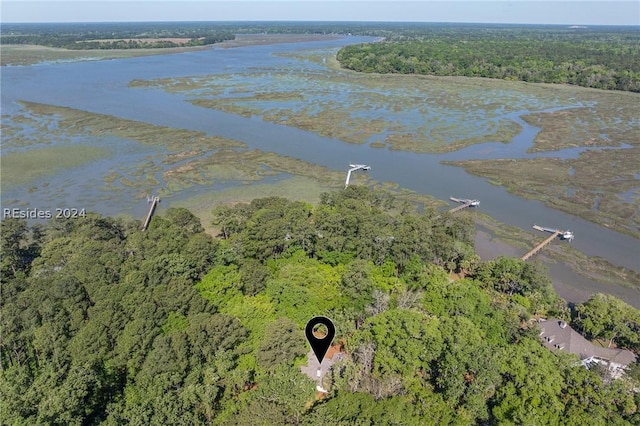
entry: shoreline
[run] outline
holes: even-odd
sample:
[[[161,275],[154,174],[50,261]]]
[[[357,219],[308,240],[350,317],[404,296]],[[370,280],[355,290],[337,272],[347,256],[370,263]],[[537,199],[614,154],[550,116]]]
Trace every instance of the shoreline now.
[[[115,59],[121,59],[137,57],[174,54],[201,51],[211,49],[224,49],[253,46],[274,44],[332,40],[346,37],[345,35],[329,34],[238,34],[235,39],[209,45],[161,48],[119,49],[96,49],[74,50],[36,45],[15,45],[9,44],[1,46],[0,66],[27,66],[45,63],[77,62]]]
[[[348,36],[337,34],[235,34],[236,38],[233,40],[228,40],[211,45],[209,47],[225,49],[252,46],[288,43],[307,42],[333,40],[344,38]]]

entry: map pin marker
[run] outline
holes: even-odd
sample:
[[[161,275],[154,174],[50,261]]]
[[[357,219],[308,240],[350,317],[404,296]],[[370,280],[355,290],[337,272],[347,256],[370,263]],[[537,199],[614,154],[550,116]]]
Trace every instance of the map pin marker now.
[[[306,337],[311,347],[320,364],[331,344],[335,334],[335,328],[331,320],[325,317],[319,316],[312,319],[307,323],[305,331]],[[326,334],[322,331],[316,327],[323,324],[326,328]]]

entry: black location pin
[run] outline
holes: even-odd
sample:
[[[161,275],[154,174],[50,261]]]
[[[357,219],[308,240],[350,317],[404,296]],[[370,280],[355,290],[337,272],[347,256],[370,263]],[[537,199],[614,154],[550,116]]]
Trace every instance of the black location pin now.
[[[325,317],[319,316],[312,319],[307,323],[305,331],[306,337],[320,364],[331,344],[335,334],[335,328],[331,320]],[[323,324],[326,328],[326,335],[321,337],[323,333],[315,327]]]

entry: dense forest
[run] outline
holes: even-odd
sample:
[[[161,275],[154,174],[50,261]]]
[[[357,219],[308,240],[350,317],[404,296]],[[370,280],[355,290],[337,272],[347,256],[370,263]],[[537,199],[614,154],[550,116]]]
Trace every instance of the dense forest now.
[[[505,257],[482,263],[473,251],[474,225],[470,218],[417,209],[384,193],[353,185],[343,191],[323,194],[318,205],[272,197],[215,209],[216,238],[204,232],[200,221],[186,209],[172,208],[153,219],[146,233],[138,221],[96,215],[32,225],[18,219],[4,219],[1,224],[2,290],[0,397],[0,424],[79,424],[356,425],[530,424],[600,425],[640,423],[640,376],[637,364],[624,379],[610,380],[601,370],[582,368],[573,356],[549,351],[540,344],[535,317],[553,315],[565,319],[592,338],[605,338],[622,347],[639,350],[640,313],[620,300],[601,294],[570,311],[555,293],[540,266]],[[330,393],[320,396],[313,381],[300,372],[309,350],[302,331],[306,322],[316,314],[331,317],[337,329],[334,341],[342,345],[346,354],[323,383]],[[615,310],[615,323],[608,315]]]
[[[451,76],[484,77],[540,83],[570,84],[601,89],[640,92],[640,33],[636,31],[588,31],[584,29],[542,30],[488,29],[464,30],[443,31],[422,35],[412,35],[408,41],[391,41],[369,44],[347,46],[339,51],[337,58],[344,68],[362,72],[415,74]]]

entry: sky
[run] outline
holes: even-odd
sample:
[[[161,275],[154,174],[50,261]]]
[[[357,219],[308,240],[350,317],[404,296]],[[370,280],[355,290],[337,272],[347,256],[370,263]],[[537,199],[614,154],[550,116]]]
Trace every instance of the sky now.
[[[179,1],[137,0],[131,1],[109,0],[62,1],[58,0],[0,0],[0,22],[99,22],[174,21],[394,21],[538,24],[595,25],[640,25],[640,0],[622,1],[568,0],[555,1],[543,0],[454,0],[444,1],[426,0],[404,1],[372,0],[307,0],[285,1],[263,0],[197,0]]]

